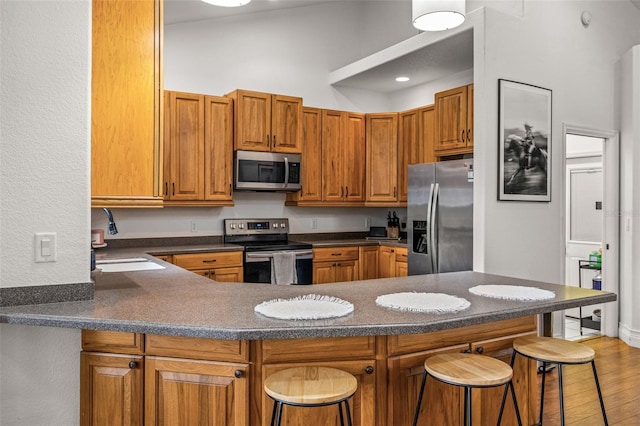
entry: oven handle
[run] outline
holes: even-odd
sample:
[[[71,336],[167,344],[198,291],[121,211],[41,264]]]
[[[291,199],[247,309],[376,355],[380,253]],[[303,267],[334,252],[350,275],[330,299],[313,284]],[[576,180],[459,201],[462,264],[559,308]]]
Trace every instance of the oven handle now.
[[[245,253],[246,260],[249,262],[254,262],[265,261],[273,257],[273,252],[258,252],[254,253]],[[300,259],[312,259],[313,250],[306,250],[304,251],[294,251],[297,260]]]

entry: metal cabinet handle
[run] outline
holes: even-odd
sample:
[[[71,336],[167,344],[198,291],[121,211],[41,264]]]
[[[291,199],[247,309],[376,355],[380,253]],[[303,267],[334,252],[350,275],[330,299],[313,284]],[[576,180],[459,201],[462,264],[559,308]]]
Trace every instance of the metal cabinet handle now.
[[[365,373],[368,374],[372,374],[374,371],[374,367],[372,366],[367,366],[365,369]]]
[[[467,129],[467,141],[469,142],[471,141],[470,136],[470,129]]]
[[[478,354],[482,354],[484,352],[484,348],[481,346],[477,347],[475,350]]]
[[[234,372],[234,376],[237,378],[239,378],[243,377],[244,373],[242,370],[235,370]]]
[[[175,195],[175,184],[176,183],[172,182],[172,195]]]
[[[229,184],[229,193],[231,197],[232,194],[232,184]]]
[[[393,196],[396,197],[397,197],[397,187],[394,186]]]
[[[167,196],[168,194],[168,182],[165,182],[165,186],[164,195]]]
[[[464,353],[471,353],[471,350],[469,349],[467,349],[462,352]]]
[[[270,135],[267,135],[267,140],[269,149],[271,146],[271,139]]]
[[[273,147],[275,147],[277,143],[276,140],[276,135],[273,135]]]
[[[132,369],[136,369],[138,367],[138,363],[135,361],[130,361],[129,364],[129,368]]]
[[[204,260],[201,262],[206,263],[214,263],[218,260],[216,259],[212,259],[210,260]]]
[[[332,253],[331,256],[341,256],[341,253]]]
[[[465,140],[465,132],[464,128],[461,132],[461,141],[464,142]]]
[[[349,194],[348,187],[347,185],[345,188],[345,198],[348,198]]]
[[[341,187],[340,196],[340,198],[343,198],[344,196],[344,187]]]

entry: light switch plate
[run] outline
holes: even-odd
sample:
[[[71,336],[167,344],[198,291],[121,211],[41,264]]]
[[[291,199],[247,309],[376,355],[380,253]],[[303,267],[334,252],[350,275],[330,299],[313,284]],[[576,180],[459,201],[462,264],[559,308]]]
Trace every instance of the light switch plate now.
[[[56,233],[35,233],[34,252],[34,258],[35,262],[39,263],[46,262],[55,262],[57,254],[56,237]]]

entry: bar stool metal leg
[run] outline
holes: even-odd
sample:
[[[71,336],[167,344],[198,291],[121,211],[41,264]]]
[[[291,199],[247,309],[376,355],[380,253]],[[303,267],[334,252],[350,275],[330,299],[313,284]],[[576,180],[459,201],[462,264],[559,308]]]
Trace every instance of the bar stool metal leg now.
[[[352,426],[352,421],[349,407],[348,400],[345,400],[344,402],[346,411],[347,421],[348,426]]]
[[[603,397],[602,395],[598,377],[595,364],[595,360],[592,360],[591,363],[595,381],[601,407],[604,422],[605,426],[608,426],[608,422],[604,405]]]
[[[340,422],[341,426],[344,426],[344,421],[342,409],[342,404],[341,401],[338,405],[339,414]]]
[[[541,394],[540,403],[539,418],[539,422],[535,425],[538,426],[542,426],[543,420],[544,395],[545,390],[546,376],[548,362],[543,362],[542,373]]]
[[[423,373],[423,376],[420,390],[417,404],[416,409],[414,416],[413,426],[417,426],[417,424],[419,416],[426,382],[427,374],[426,369]]]
[[[565,423],[564,410],[563,385],[562,376],[562,363],[557,364],[558,372],[559,388],[560,410],[561,422],[561,426],[564,426]]]
[[[274,404],[272,414],[270,425],[273,426],[275,425],[275,420],[278,404],[278,402],[274,400]]]
[[[466,414],[465,424],[468,426],[472,426],[472,402],[471,387],[467,386],[465,389],[465,416]]]

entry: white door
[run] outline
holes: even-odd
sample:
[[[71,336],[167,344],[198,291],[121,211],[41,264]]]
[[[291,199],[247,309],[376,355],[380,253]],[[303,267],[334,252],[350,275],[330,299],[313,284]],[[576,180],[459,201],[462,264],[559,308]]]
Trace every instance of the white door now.
[[[565,203],[565,284],[592,288],[593,278],[600,272],[602,277],[602,290],[618,293],[618,266],[619,218],[615,213],[619,211],[619,187],[618,166],[619,140],[616,132],[603,131],[564,125],[565,145],[565,183],[564,187]],[[609,303],[604,306],[600,305],[568,310],[562,315],[556,315],[554,321],[554,334],[570,338],[579,338],[602,333],[611,336],[617,336],[618,316],[618,303]],[[602,247],[602,267],[600,271],[587,267],[580,268],[580,261],[588,265],[589,253],[596,252]],[[599,309],[600,315],[593,312]]]

